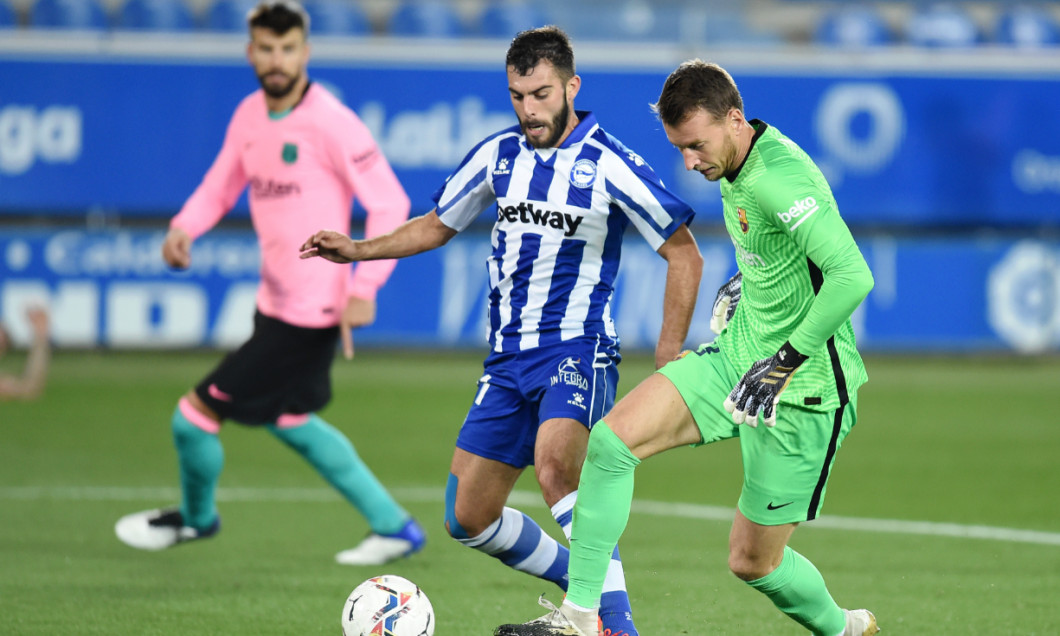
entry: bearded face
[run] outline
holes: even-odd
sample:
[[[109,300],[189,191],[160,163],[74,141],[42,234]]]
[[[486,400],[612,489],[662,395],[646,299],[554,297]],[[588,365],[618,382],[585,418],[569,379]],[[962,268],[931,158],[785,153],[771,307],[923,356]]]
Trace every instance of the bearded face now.
[[[519,74],[513,66],[508,68],[509,91],[515,113],[528,143],[535,148],[551,148],[560,145],[577,123],[572,112],[573,100],[581,81],[577,76],[564,79],[547,60],[542,60],[525,75]]]
[[[262,88],[268,97],[278,99],[288,96],[303,79],[308,61],[308,47],[303,30],[299,28],[293,28],[281,35],[265,28],[253,28],[251,42],[248,47],[248,58],[254,69]]]
[[[566,131],[567,123],[570,118],[570,105],[565,100],[561,109],[550,119],[546,121],[539,119],[519,119],[524,134],[531,145],[536,148],[549,148],[557,146]]]

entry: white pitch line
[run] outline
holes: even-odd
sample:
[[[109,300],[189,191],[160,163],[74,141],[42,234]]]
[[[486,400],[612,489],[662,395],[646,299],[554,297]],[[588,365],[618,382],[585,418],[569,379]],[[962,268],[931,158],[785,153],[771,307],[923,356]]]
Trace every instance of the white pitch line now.
[[[936,522],[827,516],[807,523],[803,527],[812,528],[987,540],[1060,546],[1060,533],[1009,528]],[[181,490],[173,487],[123,487],[23,486],[19,487],[0,487],[0,500],[15,501],[35,501],[39,500],[151,502],[161,505],[178,501]],[[323,488],[226,488],[218,488],[217,500],[231,502],[335,502],[341,499],[335,491]],[[634,500],[632,513],[658,517],[668,517],[727,522],[733,519],[734,509],[720,506],[640,500]],[[394,488],[390,491],[399,500],[415,503],[431,503],[444,501],[444,489],[421,486],[417,488]],[[514,491],[508,501],[519,506],[545,507],[538,492]]]

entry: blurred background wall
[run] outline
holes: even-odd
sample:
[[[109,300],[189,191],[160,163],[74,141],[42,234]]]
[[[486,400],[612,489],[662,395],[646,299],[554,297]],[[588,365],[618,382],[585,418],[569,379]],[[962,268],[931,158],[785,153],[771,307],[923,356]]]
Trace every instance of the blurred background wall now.
[[[708,340],[709,302],[736,265],[721,226],[718,187],[686,172],[649,109],[670,70],[691,56],[717,61],[732,72],[743,93],[747,115],[774,124],[809,152],[828,176],[840,207],[875,274],[876,288],[854,317],[860,343],[871,351],[1048,353],[1060,348],[1060,3],[754,0],[746,2],[694,1],[313,0],[310,75],[352,107],[371,128],[413,201],[413,214],[429,212],[431,194],[477,140],[513,123],[502,62],[511,35],[523,29],[555,22],[572,34],[583,87],[576,106],[595,111],[604,128],[626,143],[699,211],[693,228],[706,258],[701,301],[690,340]],[[244,198],[218,229],[196,242],[191,271],[170,272],[158,252],[167,223],[212,163],[235,105],[258,85],[245,60],[245,0],[0,0],[0,317],[18,341],[29,337],[23,307],[36,302],[51,307],[55,344],[70,347],[231,347],[249,335],[259,261]],[[380,295],[378,323],[359,335],[361,344],[409,347],[482,347],[490,209],[475,227],[441,250],[404,260]],[[615,299],[615,317],[626,348],[651,348],[658,333],[664,263],[631,231]]]

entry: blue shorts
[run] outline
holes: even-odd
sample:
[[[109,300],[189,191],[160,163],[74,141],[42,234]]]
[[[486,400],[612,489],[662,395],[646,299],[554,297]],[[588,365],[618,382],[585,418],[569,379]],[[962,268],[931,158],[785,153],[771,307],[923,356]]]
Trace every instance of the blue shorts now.
[[[589,428],[613,407],[618,381],[617,365],[621,357],[612,349],[600,345],[593,339],[582,338],[514,353],[493,354],[487,358],[475,397],[457,439],[456,446],[472,454],[522,468],[534,464],[534,448],[540,423],[555,418],[571,418]]]

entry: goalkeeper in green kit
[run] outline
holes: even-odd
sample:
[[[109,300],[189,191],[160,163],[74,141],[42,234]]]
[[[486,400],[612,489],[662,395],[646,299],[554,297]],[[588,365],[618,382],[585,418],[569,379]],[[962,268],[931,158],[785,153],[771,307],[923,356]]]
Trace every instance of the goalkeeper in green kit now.
[[[552,611],[533,622],[497,628],[497,636],[546,635],[598,636],[596,610],[610,557],[627,523],[633,492],[635,468],[643,459],[678,446],[703,444],[739,437],[745,477],[729,539],[729,567],[736,576],[766,596],[784,613],[818,636],[868,636],[879,632],[874,614],[864,609],[846,610],[837,605],[815,565],[786,545],[798,523],[818,517],[836,454],[856,420],[857,390],[868,378],[856,347],[850,316],[874,285],[871,273],[838,210],[829,186],[808,155],[778,130],[761,121],[745,119],[741,95],[729,74],[716,64],[695,60],[683,63],[667,79],[655,108],[668,138],[684,158],[686,169],[700,172],[708,181],[720,181],[725,226],[735,247],[739,273],[719,291],[712,327],[721,332],[715,341],[676,358],[631,391],[592,429],[574,511],[567,596],[559,609],[541,600]]]

